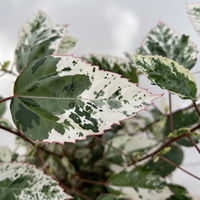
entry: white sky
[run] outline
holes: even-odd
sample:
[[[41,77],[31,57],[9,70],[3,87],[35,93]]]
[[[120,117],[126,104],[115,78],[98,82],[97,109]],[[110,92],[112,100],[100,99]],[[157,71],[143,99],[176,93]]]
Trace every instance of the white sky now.
[[[79,55],[90,53],[96,53],[123,56],[124,52],[134,53],[135,48],[139,47],[142,41],[150,29],[160,21],[164,22],[178,32],[187,34],[191,36],[191,40],[195,42],[200,50],[200,38],[194,30],[187,15],[185,3],[193,1],[189,0],[113,0],[27,0],[0,0],[0,61],[9,60],[13,60],[14,51],[17,40],[17,34],[20,28],[27,18],[39,10],[46,12],[55,23],[68,24],[70,25],[68,29],[70,34],[78,39],[78,43],[73,52],[74,54]],[[191,191],[194,196],[200,196],[200,183],[191,177],[177,170],[175,175],[178,175],[173,180],[186,186]],[[186,152],[187,156],[184,162],[186,168],[196,174],[200,174],[200,165],[188,165],[188,163],[195,162],[200,162],[197,158],[198,155],[192,147]],[[12,90],[14,79],[8,75],[0,79],[0,95],[7,96],[12,95]],[[13,147],[14,137],[2,133],[0,139],[0,144],[8,145]],[[151,92],[162,92],[157,87],[151,86],[144,78],[141,82],[142,87],[150,88]],[[186,101],[180,101],[177,97],[173,97],[175,109],[183,105]],[[200,69],[198,64],[193,71]],[[200,76],[196,76],[197,80],[200,81]],[[7,116],[10,116],[8,112]]]

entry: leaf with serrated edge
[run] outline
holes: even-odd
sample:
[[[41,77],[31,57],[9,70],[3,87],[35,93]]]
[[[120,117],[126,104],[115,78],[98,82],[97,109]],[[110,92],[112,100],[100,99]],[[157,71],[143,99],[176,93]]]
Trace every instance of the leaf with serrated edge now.
[[[62,200],[71,199],[71,197],[65,193],[64,192],[62,188],[58,186],[58,183],[50,177],[46,175],[41,171],[35,168],[35,166],[27,164],[17,163],[4,163],[0,164],[0,199],[2,200],[6,200],[10,199],[15,200]]]
[[[66,54],[74,47],[76,43],[76,39],[67,35],[66,25],[56,25],[52,23],[45,13],[39,12],[29,19],[22,28],[22,29],[19,35],[19,41],[16,48],[15,53],[15,59],[18,73],[25,67],[33,61],[41,57],[46,55],[57,54]]]
[[[132,82],[138,82],[138,78],[137,74],[136,69],[131,62],[127,59],[123,59],[118,57],[106,55],[103,55],[91,54],[89,55],[84,57],[84,59],[88,62],[93,65],[99,66],[101,70],[104,70],[114,72],[122,75],[122,77],[127,78]]]
[[[197,31],[199,35],[200,33],[200,3],[198,2],[194,3],[191,3],[187,4],[188,14],[196,31]]]
[[[191,69],[195,64],[197,60],[197,54],[198,52],[196,46],[189,40],[189,36],[183,35],[179,35],[169,27],[163,23],[161,22],[160,22],[149,32],[143,43],[141,47],[137,49],[137,54],[148,55],[158,55],[169,58],[177,62],[182,65],[186,68]]]
[[[126,118],[134,116],[139,111],[145,109],[153,100],[161,95],[152,95],[145,90],[140,88],[135,84],[131,83],[126,79],[122,78],[119,74],[99,70],[97,66],[92,66],[78,58],[71,56],[47,56],[36,61],[26,68],[19,76],[16,81],[14,91],[15,97],[12,101],[11,106],[12,117],[17,127],[27,136],[37,141],[48,142],[57,142],[61,143],[68,142],[74,142],[78,139],[83,140],[89,135],[95,135],[102,134],[104,130],[109,129],[113,123],[117,123]]]
[[[188,69],[185,68],[174,61],[170,59],[160,56],[148,56],[138,55],[133,57],[133,62],[134,62],[136,67],[137,67],[154,83],[159,86],[163,89],[165,89],[177,95],[183,99],[189,99],[196,100],[197,90],[196,82],[193,76]]]

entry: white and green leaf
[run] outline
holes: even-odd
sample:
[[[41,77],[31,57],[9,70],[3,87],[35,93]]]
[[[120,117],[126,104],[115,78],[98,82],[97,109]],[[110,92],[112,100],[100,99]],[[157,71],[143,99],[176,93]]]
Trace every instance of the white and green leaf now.
[[[138,82],[138,78],[137,74],[136,69],[133,65],[128,59],[124,59],[117,57],[113,56],[103,55],[90,54],[90,55],[84,57],[85,60],[91,64],[97,66],[102,70],[104,70],[117,73],[123,75],[121,76],[128,79],[132,82]]]
[[[196,99],[197,91],[197,87],[196,82],[193,75],[191,74],[189,70],[184,67],[176,62],[170,59],[162,57],[163,56],[148,56],[138,55],[133,57],[133,62],[134,62],[136,67],[137,67],[155,84],[159,86],[163,89],[165,89],[177,95],[183,99],[190,99],[194,100]]]
[[[57,182],[50,177],[46,175],[41,171],[37,169],[32,165],[25,164],[19,163],[4,163],[0,164],[0,199],[3,200],[58,200],[62,200],[71,199],[71,197],[65,193],[64,193],[63,189],[59,186]]]
[[[91,65],[71,56],[47,56],[34,62],[23,71],[16,80],[14,92],[15,97],[12,101],[11,106],[12,117],[17,127],[28,137],[36,141],[49,142],[57,142],[61,143],[68,142],[74,142],[78,139],[84,139],[89,135],[95,135],[102,134],[104,130],[109,129],[113,123],[117,123],[125,118],[135,116],[137,112],[147,107],[154,99],[161,95],[152,95],[145,90],[140,88],[136,84],[130,83],[127,79],[121,78],[119,74],[99,70],[97,66],[91,66]]]
[[[200,3],[198,2],[194,3],[191,3],[187,4],[188,13],[193,25],[195,29],[198,33],[199,35],[200,33]]]
[[[196,46],[189,40],[189,36],[183,35],[179,35],[169,27],[163,23],[160,22],[160,23],[155,26],[148,34],[146,38],[145,38],[141,47],[137,49],[137,54],[148,55],[158,55],[169,58],[177,62],[185,67],[185,68],[190,69],[194,66],[197,60],[197,54],[198,52]]]
[[[76,43],[76,39],[67,35],[66,25],[56,25],[52,23],[45,13],[39,12],[29,19],[24,25],[19,35],[19,41],[16,48],[15,53],[15,60],[18,73],[29,64],[33,61],[43,56],[55,54],[66,54],[74,47]]]
[[[130,170],[126,169],[112,175],[111,176],[108,181],[109,184],[108,189],[111,187],[111,189],[115,191],[115,193],[120,192],[119,197],[127,198],[131,200],[152,200],[156,199],[163,200],[173,200],[178,199],[191,200],[191,198],[188,193],[186,189],[178,185],[171,184],[167,184],[162,178],[153,171],[146,165],[147,166],[138,166]]]

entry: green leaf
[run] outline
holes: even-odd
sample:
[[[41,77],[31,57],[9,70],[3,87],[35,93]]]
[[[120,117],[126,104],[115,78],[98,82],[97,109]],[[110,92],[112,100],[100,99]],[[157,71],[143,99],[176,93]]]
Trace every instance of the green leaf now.
[[[181,129],[184,130],[184,129],[189,127],[189,128],[196,125],[199,121],[198,115],[197,115],[195,110],[193,109],[191,110],[179,110],[174,113],[173,116],[174,125],[175,133],[175,135],[178,130],[180,131]],[[189,147],[193,146],[193,144],[186,138],[181,138],[181,139],[177,141],[177,143],[184,146]],[[170,132],[170,121],[169,117],[168,117],[164,127],[164,131],[163,132],[166,137]],[[193,136],[191,135],[194,141],[198,143],[199,141],[198,137]]]
[[[0,105],[0,117],[2,117],[6,110],[6,106],[5,102],[1,102]],[[0,95],[0,100],[3,99]]]
[[[133,62],[134,62],[136,67],[137,67],[155,84],[159,86],[163,89],[165,89],[177,95],[183,99],[190,99],[195,100],[196,98],[197,92],[197,88],[195,80],[193,76],[189,71],[189,70],[180,65],[172,60],[161,56],[145,56],[139,55],[133,57]]]
[[[19,163],[2,163],[4,164],[0,164],[0,199],[3,200],[39,200],[61,200],[70,199],[70,196],[64,193],[62,188],[59,187],[57,182],[50,177],[44,174],[33,166],[31,165]]]
[[[78,139],[85,139],[87,135],[102,134],[104,130],[109,129],[113,123],[117,123],[125,118],[134,116],[139,111],[143,109],[152,102],[152,100],[161,95],[153,95],[131,83],[127,79],[121,78],[119,74],[99,70],[98,67],[91,65],[71,56],[47,56],[36,61],[23,70],[16,80],[14,91],[15,97],[12,101],[11,106],[12,117],[17,127],[27,136],[34,140],[46,142],[57,142],[62,143],[67,142],[74,142]]]
[[[168,184],[168,186],[170,189],[174,194],[172,195],[168,198],[166,199],[169,200],[192,200],[192,199],[189,195],[186,189],[183,187],[179,185],[173,184]]]
[[[138,82],[138,78],[137,74],[136,69],[131,62],[130,62],[126,59],[122,59],[117,57],[111,56],[107,56],[91,54],[90,56],[84,57],[85,60],[93,65],[99,66],[101,70],[104,70],[117,73],[122,75],[122,77],[127,78],[132,82]]]
[[[119,199],[114,196],[110,194],[105,194],[101,195],[101,196],[96,199],[98,200],[117,200]]]
[[[199,35],[200,33],[200,3],[198,2],[194,3],[191,3],[187,4],[188,12],[190,18],[195,29],[198,33]]]
[[[4,61],[2,65],[1,64],[1,69],[4,71],[6,71],[9,65],[10,65],[10,61]]]
[[[137,54],[148,55],[158,55],[169,58],[184,66],[186,68],[191,69],[195,64],[197,60],[197,54],[198,52],[196,46],[189,40],[189,36],[183,35],[179,35],[166,25],[165,24],[160,22],[160,23],[155,26],[148,34],[143,43],[141,47],[137,49]]]
[[[137,188],[156,189],[161,189],[165,186],[165,182],[160,179],[160,177],[153,172],[146,168],[148,167],[144,166],[138,166],[133,169],[129,171],[123,170],[118,173],[111,175],[111,176],[108,181],[109,184],[115,186],[121,186]]]
[[[163,177],[165,177],[172,173],[176,168],[170,164],[165,162],[166,161],[160,160],[155,163],[152,161],[150,161],[146,164],[150,170],[155,171],[153,172]],[[181,165],[181,164],[183,160],[183,152],[180,147],[173,145],[172,147],[171,145],[171,150],[168,152],[164,154],[164,157],[170,160],[178,165],[178,166]]]
[[[18,72],[21,72],[21,70],[30,64],[30,63],[39,58],[47,55],[58,54],[67,54],[70,49],[74,47],[76,43],[76,39],[66,35],[66,25],[56,25],[51,22],[45,13],[39,12],[28,20],[23,27],[19,35],[19,41],[16,48],[15,53],[15,60]]]

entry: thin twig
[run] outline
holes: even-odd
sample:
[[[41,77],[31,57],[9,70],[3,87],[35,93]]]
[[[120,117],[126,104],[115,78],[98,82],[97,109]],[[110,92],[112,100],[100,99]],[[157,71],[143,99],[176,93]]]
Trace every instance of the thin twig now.
[[[108,185],[105,181],[105,184],[104,182],[94,181],[95,180],[82,179],[78,178],[78,181],[88,183],[94,184],[107,186]]]
[[[200,118],[200,111],[198,107],[198,106],[194,100],[193,102],[193,106],[194,106],[197,113]]]
[[[13,99],[15,96],[9,96],[11,97],[7,97],[3,99],[0,99],[0,103]]]
[[[25,136],[24,135],[21,131],[17,130],[16,131],[11,129],[7,127],[5,127],[1,125],[0,124],[0,129],[2,129],[11,133],[14,134],[14,135],[19,137],[26,141],[30,144],[32,145],[39,150],[41,150],[47,153],[55,156],[61,158],[62,156],[54,152],[48,150],[41,146],[38,146],[37,143],[36,143],[30,139]]]
[[[172,97],[170,91],[168,95],[169,95],[169,111],[170,125],[170,131],[172,132],[174,128],[173,119],[172,106]]]
[[[199,177],[195,175],[183,168],[177,165],[177,164],[170,160],[162,156],[160,156],[160,159],[172,165],[186,173],[195,178],[199,180],[200,180],[200,177]]]
[[[100,142],[109,146],[115,150],[122,154],[130,159],[131,159],[132,163],[134,163],[135,162],[132,157],[133,156],[131,156],[125,152],[118,148],[114,146],[110,143],[109,143],[101,138],[97,137],[99,136],[94,135],[94,138]]]
[[[149,158],[152,157],[158,153],[166,147],[170,146],[170,145],[178,140],[187,136],[188,136],[189,132],[187,132],[183,134],[173,138],[169,140],[162,145],[157,149],[151,153],[137,160],[137,162],[140,162]],[[196,126],[189,131],[192,132],[200,128],[200,124]],[[136,164],[134,163],[130,163],[130,165]]]
[[[0,71],[5,72],[3,73],[8,73],[14,76],[18,76],[16,73],[10,70],[4,70],[0,69]]]
[[[187,137],[189,141],[190,139],[190,141],[194,146],[200,155],[200,150],[196,143],[195,142],[189,134]]]

